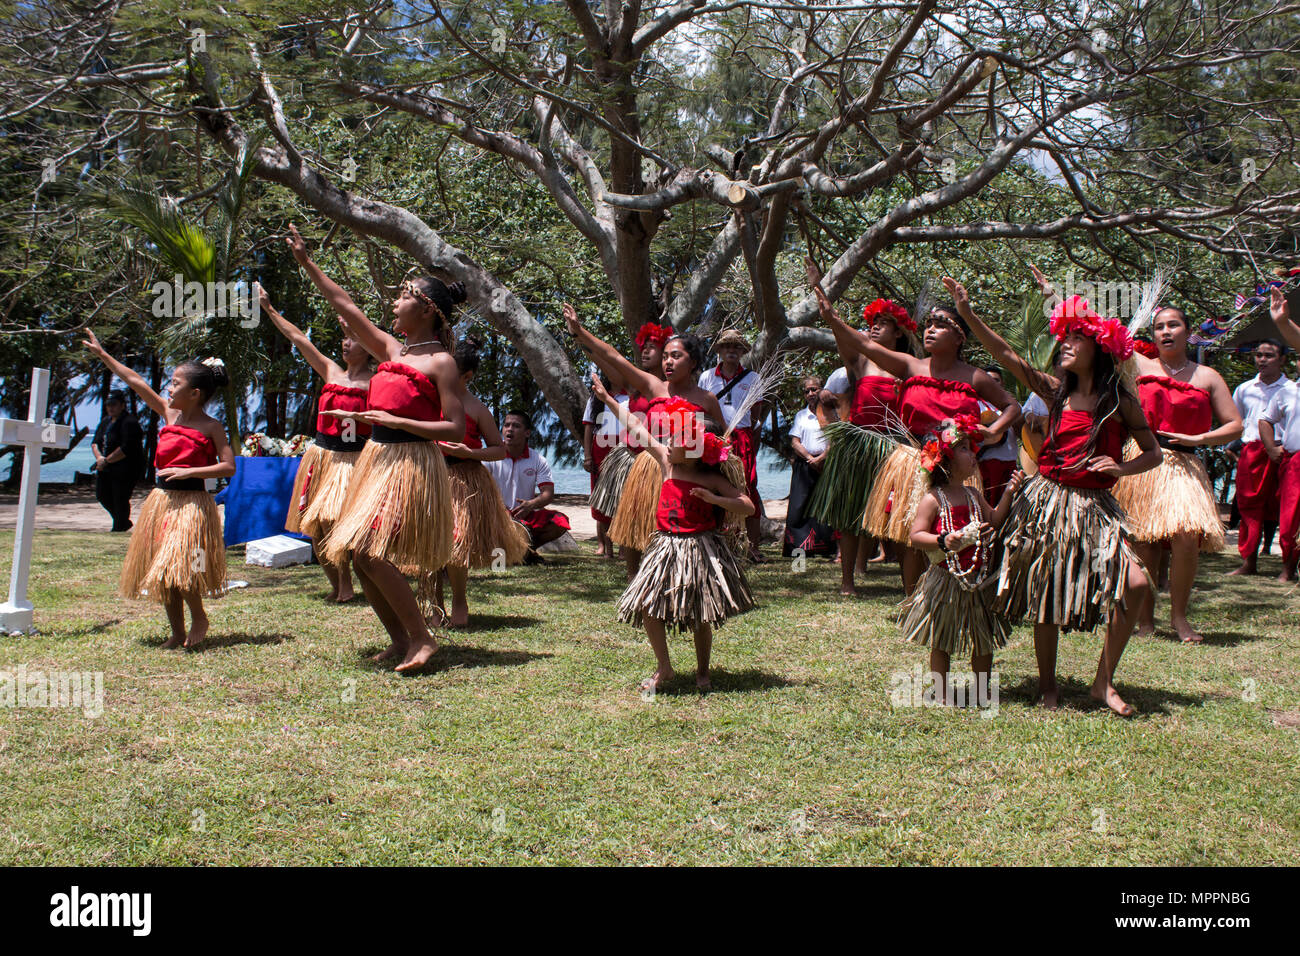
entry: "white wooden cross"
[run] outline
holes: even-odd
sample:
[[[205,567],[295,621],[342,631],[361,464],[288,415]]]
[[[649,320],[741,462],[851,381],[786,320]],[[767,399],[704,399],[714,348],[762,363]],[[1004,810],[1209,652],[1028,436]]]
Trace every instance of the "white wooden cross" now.
[[[33,623],[33,606],[27,599],[27,587],[34,533],[34,521],[43,448],[68,448],[70,440],[69,427],[48,421],[45,417],[48,401],[49,369],[34,368],[27,420],[0,419],[0,445],[21,444],[25,446],[25,452],[8,601],[0,605],[0,633],[29,632]]]

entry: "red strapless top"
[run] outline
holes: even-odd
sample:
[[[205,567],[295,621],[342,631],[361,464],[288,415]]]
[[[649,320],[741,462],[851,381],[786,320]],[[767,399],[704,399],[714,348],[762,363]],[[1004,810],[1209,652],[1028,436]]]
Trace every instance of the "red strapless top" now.
[[[951,504],[952,530],[958,531],[964,528],[971,520],[970,507],[966,504]],[[969,546],[958,553],[960,567],[965,570],[976,566],[979,558],[979,552],[978,543]],[[941,515],[937,513],[930,529],[931,533],[940,534],[940,525]]]
[[[442,419],[440,397],[436,384],[411,366],[400,363],[387,361],[380,364],[369,384],[367,407],[387,411],[397,416],[424,421],[438,421]]]
[[[879,428],[885,425],[888,417],[895,417],[899,415],[899,381],[891,376],[881,376],[872,375],[859,378],[856,383],[851,406],[850,420],[853,424],[866,428]],[[892,412],[892,416],[887,416],[887,412]]]
[[[645,425],[647,420],[650,404],[650,400],[643,395],[638,394],[629,399],[627,407],[629,416],[637,415],[641,416],[634,419]],[[633,438],[624,433],[623,440],[628,447],[635,451],[643,450],[643,446]]]
[[[1193,435],[1201,434],[1211,430],[1213,421],[1209,391],[1164,375],[1142,375],[1137,380],[1141,405],[1150,425],[1154,430]]]
[[[1114,476],[1088,470],[1083,467],[1083,456],[1094,421],[1093,412],[1067,409],[1063,409],[1055,434],[1049,434],[1041,447],[1038,460],[1039,473],[1045,477],[1064,485],[1079,488],[1100,489],[1112,487],[1117,480]],[[1106,421],[1102,427],[1094,454],[1109,456],[1117,462],[1122,462],[1123,448],[1129,432],[1117,410]]]
[[[173,424],[163,426],[159,433],[154,461],[155,468],[180,467],[204,467],[217,464],[218,460],[215,444],[208,435],[196,429]]]
[[[656,526],[661,532],[692,533],[713,530],[718,526],[715,506],[691,494],[691,489],[703,486],[694,482],[672,478],[665,480],[661,488],[656,515]]]
[[[481,435],[475,420],[471,415],[467,414],[466,419],[466,431],[463,443],[469,448],[478,449],[484,447]]]
[[[908,430],[918,438],[933,430],[940,422],[964,413],[979,416],[979,400],[973,385],[951,380],[940,380],[925,376],[912,376],[901,384],[901,417]]]
[[[334,410],[354,412],[366,409],[367,389],[325,383],[318,401],[319,412]],[[318,433],[335,438],[340,437],[345,419],[319,413],[316,428]],[[354,419],[355,435],[359,437],[369,436],[371,430],[371,425]]]

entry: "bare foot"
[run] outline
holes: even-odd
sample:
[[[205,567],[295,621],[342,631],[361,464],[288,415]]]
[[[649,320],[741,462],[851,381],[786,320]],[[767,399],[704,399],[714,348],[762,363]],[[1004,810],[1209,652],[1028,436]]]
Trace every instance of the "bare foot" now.
[[[1041,688],[1036,701],[1045,709],[1053,711],[1059,709],[1059,685],[1054,685],[1049,688]]]
[[[467,626],[469,617],[469,611],[467,602],[464,603],[453,601],[453,607],[449,620],[446,621],[446,626],[457,628],[463,628]]]
[[[406,645],[402,644],[392,643],[387,649],[369,657],[369,660],[376,663],[385,663],[392,660],[399,660],[405,657],[406,653]]]
[[[841,585],[839,592],[840,596],[855,597],[860,596],[861,592],[855,585],[849,585],[847,586]]]
[[[197,647],[205,639],[209,626],[209,622],[205,614],[193,617],[191,628],[185,639],[183,646],[187,649],[191,649]]]
[[[162,646],[163,649],[174,649],[182,646],[186,636],[184,633],[173,632],[170,637]]]
[[[332,600],[339,604],[351,602],[356,596],[354,591],[349,581],[348,587],[342,587],[332,596]]]
[[[1100,674],[1095,681],[1090,691],[1090,696],[1104,703],[1113,711],[1121,717],[1133,717],[1136,712],[1132,706],[1128,704],[1121,698],[1113,684],[1108,682],[1102,684]]]
[[[1256,564],[1245,560],[1239,567],[1228,573],[1228,576],[1238,576],[1253,575],[1257,573]]]
[[[438,644],[435,638],[420,638],[410,642],[405,659],[394,669],[399,672],[408,672],[420,670],[426,666],[438,649]]]
[[[1193,630],[1188,622],[1182,621],[1173,623],[1175,630],[1180,640],[1186,644],[1199,644],[1203,642],[1203,637]]]
[[[1297,578],[1297,574],[1295,569],[1287,568],[1284,567],[1283,571],[1277,576],[1276,580],[1280,582],[1287,583],[1295,581]]]
[[[888,560],[888,557],[882,548],[874,557],[868,559],[867,563],[882,563]]]
[[[712,687],[710,677],[707,675],[697,675],[696,682],[697,689],[702,693],[708,693]]]
[[[641,682],[640,688],[643,692],[648,690],[656,692],[660,691],[670,682],[675,678],[675,672],[671,668],[656,670],[652,675]]]
[[[1134,636],[1149,636],[1153,634],[1155,629],[1153,621],[1141,621],[1134,627]]]

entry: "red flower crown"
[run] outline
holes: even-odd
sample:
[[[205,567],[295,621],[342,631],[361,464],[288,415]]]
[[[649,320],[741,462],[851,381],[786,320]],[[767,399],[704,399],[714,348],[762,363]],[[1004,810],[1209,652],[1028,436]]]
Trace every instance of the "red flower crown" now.
[[[1050,318],[1049,329],[1058,341],[1063,341],[1069,334],[1076,332],[1093,338],[1099,346],[1119,361],[1127,360],[1135,352],[1134,339],[1124,323],[1117,319],[1103,317],[1093,310],[1086,299],[1076,295],[1064,300],[1056,306]]]
[[[874,324],[874,318],[882,313],[900,328],[911,333],[916,333],[917,329],[916,324],[904,308],[891,300],[878,298],[863,308],[863,321],[869,327]]]
[[[661,437],[670,437],[673,443],[686,449],[689,457],[698,457],[704,464],[717,465],[729,458],[729,444],[707,430],[702,418],[702,410],[692,402],[676,396],[670,396],[660,404],[654,417],[659,427],[655,430],[663,433]]]
[[[920,451],[919,469],[928,479],[936,468],[950,459],[953,451],[962,440],[969,440],[973,450],[978,447],[983,430],[977,415],[969,413],[962,413],[942,422],[931,436],[927,438]]]
[[[638,331],[635,337],[635,343],[639,351],[648,340],[661,348],[673,336],[673,329],[669,326],[665,326],[652,323],[644,323]]]

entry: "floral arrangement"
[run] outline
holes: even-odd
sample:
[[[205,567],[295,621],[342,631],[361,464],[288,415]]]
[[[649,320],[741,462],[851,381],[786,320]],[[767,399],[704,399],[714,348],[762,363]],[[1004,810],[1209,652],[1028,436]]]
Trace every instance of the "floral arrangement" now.
[[[916,324],[904,308],[891,300],[878,298],[864,307],[863,314],[863,321],[869,327],[874,324],[875,317],[882,314],[893,321],[901,329],[914,334],[918,331]]]
[[[240,453],[243,457],[293,457],[303,455],[311,440],[310,436],[299,434],[287,439],[281,439],[268,436],[261,432],[254,432],[244,437]]]
[[[1061,342],[1071,333],[1077,332],[1095,339],[1098,345],[1121,363],[1131,357],[1135,349],[1133,336],[1120,320],[1101,316],[1093,310],[1087,300],[1075,294],[1059,303],[1052,312],[1049,325],[1050,333]]]
[[[973,447],[977,447],[983,431],[977,415],[965,413],[943,421],[938,427],[925,441],[920,450],[919,470],[927,481],[931,478],[934,470],[951,457],[953,450],[964,440],[968,440]]]
[[[648,340],[661,348],[673,336],[673,329],[668,326],[659,325],[654,323],[645,323],[640,328],[635,337],[635,342],[639,351],[645,344]]]

